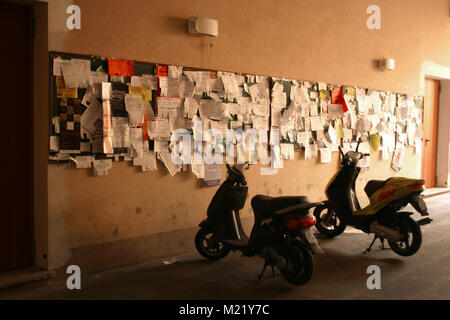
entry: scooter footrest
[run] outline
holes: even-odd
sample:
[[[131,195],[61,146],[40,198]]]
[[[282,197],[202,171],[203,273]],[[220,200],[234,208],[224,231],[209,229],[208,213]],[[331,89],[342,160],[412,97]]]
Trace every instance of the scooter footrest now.
[[[247,238],[241,238],[243,239],[229,240],[223,240],[223,244],[224,243],[233,247],[244,247],[248,246],[249,239]]]
[[[431,223],[433,220],[431,218],[425,217],[427,218],[424,218],[418,221],[417,222],[418,225],[421,226]]]

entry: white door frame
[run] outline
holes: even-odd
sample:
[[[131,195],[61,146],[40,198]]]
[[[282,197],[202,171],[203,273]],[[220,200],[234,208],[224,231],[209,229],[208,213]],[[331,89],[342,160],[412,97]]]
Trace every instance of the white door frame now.
[[[425,61],[422,65],[420,79],[420,94],[424,96],[425,94],[425,78],[441,80],[441,86],[442,90],[439,97],[440,101],[439,104],[438,127],[438,136],[436,162],[436,173],[437,177],[436,182],[436,187],[448,187],[450,184],[450,154],[450,147],[449,149],[450,138],[450,67],[443,66],[430,61]]]

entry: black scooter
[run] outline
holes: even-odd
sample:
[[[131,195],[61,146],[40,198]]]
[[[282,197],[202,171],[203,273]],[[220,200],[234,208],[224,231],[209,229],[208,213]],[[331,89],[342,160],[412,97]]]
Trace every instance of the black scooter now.
[[[427,207],[421,195],[425,181],[420,179],[411,179],[400,177],[393,177],[384,181],[378,180],[372,180],[367,183],[364,189],[370,200],[370,204],[364,208],[360,207],[355,190],[355,183],[361,169],[357,165],[359,160],[368,155],[357,151],[362,140],[360,137],[355,151],[348,151],[345,155],[340,146],[341,160],[341,168],[331,179],[325,191],[328,201],[324,201],[324,205],[317,207],[314,212],[317,221],[316,228],[327,237],[334,237],[340,235],[345,229],[349,225],[365,232],[375,234],[373,241],[363,253],[369,253],[376,239],[380,239],[382,249],[384,249],[384,242],[386,238],[393,251],[402,256],[410,256],[417,252],[421,246],[422,238],[420,226],[430,223],[431,219],[426,217],[416,222],[410,216],[414,212],[402,212],[400,210],[410,203],[423,217],[428,215]]]
[[[290,283],[296,285],[302,285],[308,282],[312,276],[314,265],[311,253],[323,253],[311,230],[316,221],[315,217],[309,213],[309,209],[324,203],[310,203],[306,197],[297,196],[289,197],[272,197],[257,195],[251,201],[255,219],[250,238],[245,234],[240,221],[239,210],[243,208],[248,194],[248,186],[242,171],[248,169],[248,165],[236,165],[231,167],[227,164],[228,177],[219,188],[212,200],[207,211],[207,218],[200,223],[200,229],[195,238],[195,244],[198,251],[201,255],[210,260],[218,260],[227,256],[231,249],[241,251],[244,257],[261,256],[265,261],[263,269],[257,279],[261,280],[267,266],[271,266],[274,275],[274,265],[280,270],[284,278]]]

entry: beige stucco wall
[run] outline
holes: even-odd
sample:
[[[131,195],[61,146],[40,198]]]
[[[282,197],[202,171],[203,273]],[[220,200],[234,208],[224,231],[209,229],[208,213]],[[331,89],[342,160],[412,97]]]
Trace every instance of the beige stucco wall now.
[[[103,56],[221,70],[342,84],[420,95],[421,69],[424,60],[446,66],[450,66],[450,33],[449,4],[447,0],[376,1],[381,8],[382,30],[369,31],[366,27],[366,9],[374,1],[352,0],[339,1],[325,0],[318,1],[220,0],[122,1],[116,0],[74,1],[81,9],[81,30],[68,31],[65,27],[66,9],[71,1],[48,1],[49,50]],[[74,249],[87,248],[84,252],[112,243],[162,234],[174,237],[184,232],[187,236],[172,246],[171,254],[191,248],[196,225],[204,218],[206,208],[216,188],[203,188],[193,174],[183,172],[172,178],[161,166],[158,172],[141,173],[129,163],[114,163],[107,177],[93,177],[88,169],[76,169],[70,164],[48,164],[48,194],[49,268],[60,268],[70,260]],[[313,200],[323,200],[323,188],[338,166],[338,155],[334,152],[332,164],[320,164],[316,161],[300,159],[304,153],[296,152],[296,160],[285,162],[285,166],[276,176],[260,176],[258,165],[251,168],[247,175],[251,196],[260,193],[272,195],[307,195]],[[186,31],[186,19],[193,15],[219,19],[219,38],[190,36]],[[362,174],[357,184],[362,203],[368,202],[360,191],[369,178],[384,179],[394,174],[390,167],[390,161],[381,161],[379,153],[372,153],[370,170]],[[405,165],[397,175],[416,177],[420,176],[420,157],[413,154],[413,148],[408,148]],[[374,67],[374,58],[391,57],[397,60],[397,69],[392,72],[381,72]],[[157,253],[151,256],[164,256],[164,237],[158,244]],[[248,200],[242,214],[248,218],[251,214]],[[116,251],[113,258],[120,264],[121,255]]]

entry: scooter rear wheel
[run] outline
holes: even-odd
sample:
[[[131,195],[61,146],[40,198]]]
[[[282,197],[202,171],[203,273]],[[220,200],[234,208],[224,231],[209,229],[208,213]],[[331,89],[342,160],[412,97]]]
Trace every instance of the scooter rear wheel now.
[[[202,228],[197,233],[195,239],[195,243],[197,251],[204,257],[209,260],[215,261],[223,258],[229,254],[230,248],[223,243],[219,241],[215,233],[209,230]]]
[[[296,244],[294,245],[286,245],[279,248],[279,253],[286,261],[286,265],[284,269],[280,270],[285,280],[292,284],[297,285],[303,285],[307,283],[311,278],[313,273],[314,267],[314,261],[310,250],[301,244]]]
[[[314,215],[317,221],[316,223],[316,227],[320,233],[330,238],[337,236],[343,233],[346,227],[345,223],[338,219],[334,210],[328,206],[324,205],[326,206],[321,206],[317,207],[314,211]]]
[[[420,226],[411,218],[407,216],[398,216],[398,228],[400,232],[404,235],[403,239],[399,241],[388,241],[389,245],[394,252],[401,256],[410,256],[416,253],[419,249],[421,245],[422,241],[422,236]]]

